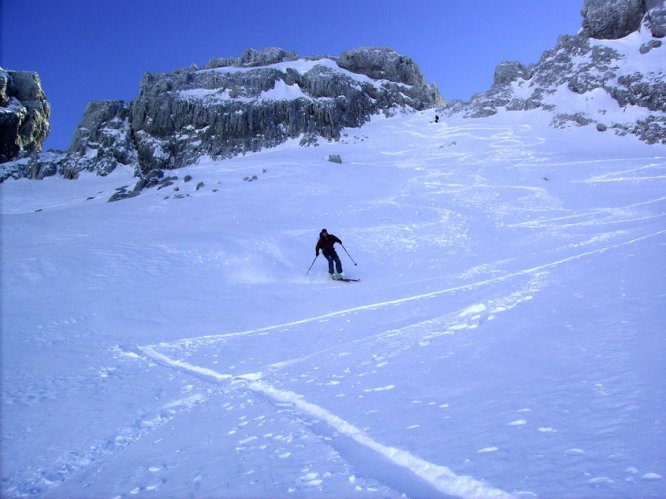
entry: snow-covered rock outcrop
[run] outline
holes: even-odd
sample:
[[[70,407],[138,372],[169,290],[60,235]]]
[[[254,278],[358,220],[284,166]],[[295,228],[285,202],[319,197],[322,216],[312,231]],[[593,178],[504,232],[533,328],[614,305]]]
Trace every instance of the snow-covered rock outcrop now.
[[[17,158],[40,150],[49,132],[49,126],[50,106],[46,99],[39,76],[36,72],[14,71],[0,68],[0,163],[12,160]]]
[[[291,139],[300,139],[302,145],[315,145],[319,139],[338,140],[343,128],[361,126],[374,115],[431,108],[444,104],[436,85],[428,86],[418,66],[409,58],[383,47],[366,47],[345,52],[339,57],[300,57],[294,53],[275,48],[259,51],[247,50],[238,58],[212,59],[203,69],[195,66],[168,73],[147,73],[142,79],[138,97],[131,102],[117,101],[96,101],[89,104],[76,131],[70,148],[66,154],[50,158],[48,164],[29,164],[28,160],[4,167],[3,178],[26,176],[35,171],[45,174],[59,173],[72,179],[81,171],[92,171],[104,176],[119,165],[131,165],[142,180],[159,177],[155,172],[177,168],[190,164],[201,157],[226,158],[275,146]]]
[[[586,0],[582,12],[584,18],[581,31],[575,36],[562,35],[554,49],[545,52],[537,64],[526,66],[518,62],[503,62],[496,68],[493,85],[489,91],[475,95],[468,103],[454,101],[446,109],[447,113],[461,113],[469,117],[491,116],[502,110],[517,111],[540,108],[554,112],[553,125],[560,127],[572,125],[578,126],[595,124],[600,131],[612,129],[619,134],[633,133],[647,143],[666,143],[666,50],[660,38],[666,34],[666,9],[662,0]]]
[[[343,128],[361,126],[377,113],[391,113],[398,109],[419,110],[440,105],[442,101],[436,88],[427,85],[418,67],[410,58],[399,55],[387,48],[365,48],[343,53],[341,57],[299,58],[296,54],[278,49],[269,49],[262,52],[248,51],[237,59],[215,59],[202,69],[192,68],[167,74],[146,74],[142,80],[139,95],[131,104],[130,123],[142,171],[177,168],[190,163],[203,155],[222,158],[275,146],[289,139],[300,138],[302,144],[313,144],[320,138],[337,140]]]

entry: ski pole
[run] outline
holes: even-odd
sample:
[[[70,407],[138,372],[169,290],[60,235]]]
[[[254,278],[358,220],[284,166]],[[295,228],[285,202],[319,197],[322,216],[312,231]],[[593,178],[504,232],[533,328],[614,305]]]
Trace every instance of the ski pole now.
[[[357,264],[346,249],[342,243],[341,245],[351,260],[354,264],[356,267],[357,265]]]
[[[319,255],[317,254],[315,257],[315,258],[309,268],[307,272],[306,273],[306,277],[309,273],[309,272],[313,266],[315,262]]]

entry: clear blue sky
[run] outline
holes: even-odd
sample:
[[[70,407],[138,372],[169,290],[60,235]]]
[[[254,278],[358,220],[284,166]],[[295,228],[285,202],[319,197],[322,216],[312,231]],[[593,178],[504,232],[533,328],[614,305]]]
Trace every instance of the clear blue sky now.
[[[429,83],[436,82],[445,99],[466,98],[490,87],[496,65],[505,60],[515,60],[526,64],[538,61],[543,51],[553,48],[559,34],[576,34],[583,23],[580,13],[584,0],[371,0],[71,0],[0,0],[0,65],[6,69],[39,72],[48,101],[52,104],[51,133],[43,149],[66,149],[89,101],[119,99],[130,101],[137,96],[141,75],[146,72],[166,72],[195,63],[201,66],[214,57],[238,56],[246,48],[280,47],[304,55],[338,55],[345,50],[367,45],[388,46],[416,61]]]

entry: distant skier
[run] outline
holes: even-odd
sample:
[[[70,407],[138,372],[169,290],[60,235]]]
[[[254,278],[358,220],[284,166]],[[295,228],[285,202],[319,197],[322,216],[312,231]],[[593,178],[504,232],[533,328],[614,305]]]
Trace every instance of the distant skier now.
[[[439,115],[435,115],[435,123],[439,123],[439,119],[440,119]]]
[[[334,243],[342,244],[341,240],[333,234],[329,234],[326,229],[322,229],[319,235],[319,238],[316,245],[316,256],[318,256],[321,250],[328,262],[329,274],[332,279],[340,279],[344,278],[341,261],[334,247]],[[335,266],[336,273],[334,273],[334,262]]]

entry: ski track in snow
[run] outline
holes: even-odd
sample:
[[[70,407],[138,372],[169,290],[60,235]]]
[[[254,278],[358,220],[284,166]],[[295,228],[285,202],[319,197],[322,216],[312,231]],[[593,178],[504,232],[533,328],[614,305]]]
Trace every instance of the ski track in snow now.
[[[584,220],[578,224],[576,223],[567,224],[566,227],[585,226],[590,225],[590,222],[597,223],[601,221],[608,223],[613,223],[612,217],[616,217],[615,222],[619,223],[628,221],[641,220],[649,218],[626,218],[633,215],[632,208],[651,206],[660,203],[666,202],[666,196],[659,196],[659,197],[639,202],[630,203],[620,207],[586,210],[582,213],[578,213],[539,220],[531,220],[524,222],[505,225],[508,227],[542,227],[547,226],[553,222],[568,221],[578,219],[593,218],[590,221]],[[660,217],[666,215],[663,213],[653,217]]]
[[[397,465],[406,469],[444,494],[457,495],[465,497],[508,497],[512,495],[468,476],[456,474],[445,466],[429,462],[409,452],[378,442],[362,430],[323,407],[307,401],[298,393],[279,389],[264,381],[260,372],[237,375],[223,373],[168,356],[160,351],[180,347],[199,347],[242,336],[261,334],[275,330],[286,330],[295,326],[364,311],[377,311],[384,307],[401,305],[442,295],[481,287],[523,276],[532,276],[538,280],[539,276],[548,270],[566,263],[627,246],[665,234],[664,230],[631,239],[620,243],[580,253],[508,274],[459,286],[398,299],[355,307],[301,320],[239,332],[189,338],[173,342],[138,347],[139,351],[152,360],[170,368],[181,370],[216,383],[229,383],[267,397],[277,404],[290,404],[296,409],[327,424],[340,434],[348,436],[358,444],[372,450]],[[453,334],[477,328],[483,320],[493,320],[497,314],[512,309],[523,301],[534,299],[531,293],[538,292],[539,287],[528,283],[526,288],[506,298],[501,304],[475,304],[442,318],[427,320],[394,330],[386,331],[356,341],[356,343],[372,341],[376,346],[382,344],[381,340],[388,336],[405,337],[416,331],[416,335],[406,345],[418,343],[422,345],[443,334]],[[314,352],[304,357],[279,361],[263,367],[267,369],[278,369],[323,353],[328,350],[342,348],[338,345],[329,349]],[[523,418],[506,423],[510,426],[522,426],[528,424]],[[365,392],[391,390],[393,386],[369,388]],[[488,447],[477,452],[481,454],[497,452],[497,447]],[[539,431],[545,434],[556,430],[544,426]],[[395,343],[391,354],[395,355]]]

